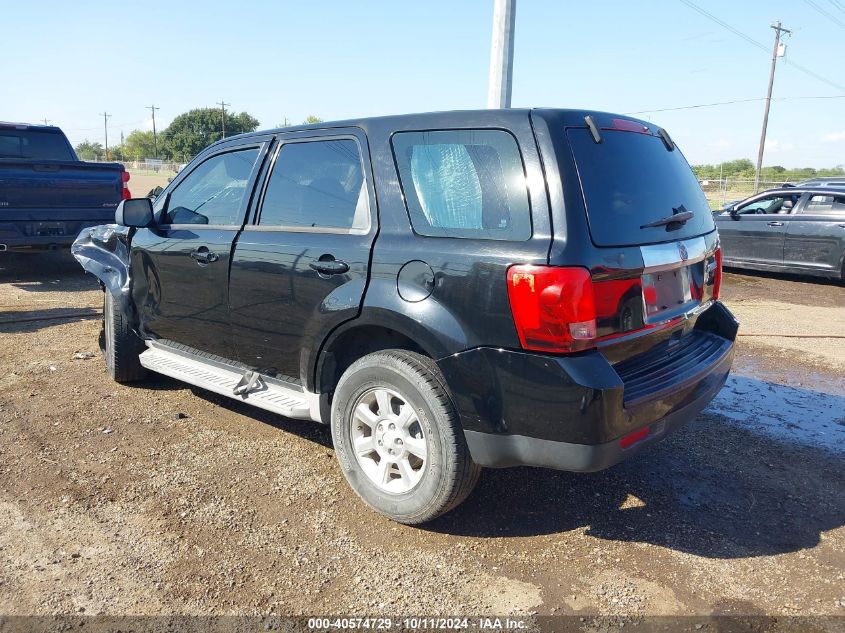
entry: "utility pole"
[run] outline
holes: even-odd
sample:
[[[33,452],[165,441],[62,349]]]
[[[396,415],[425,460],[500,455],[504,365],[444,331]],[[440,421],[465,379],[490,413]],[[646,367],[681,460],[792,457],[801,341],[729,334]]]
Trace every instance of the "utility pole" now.
[[[41,119],[43,120],[45,125],[49,125],[49,120],[47,118],[43,118],[45,119]]]
[[[770,26],[775,30],[775,35],[769,79],[767,94],[765,105],[763,123],[759,147],[755,176],[754,193],[758,192],[763,159],[769,113],[775,72],[777,59],[780,53],[779,47],[780,43],[781,33],[786,33],[791,35],[791,31],[781,26],[780,20]]]
[[[221,101],[216,104],[221,106],[221,118],[222,134],[222,138],[225,138],[225,107],[232,104],[225,103],[222,99]]]
[[[506,108],[511,108],[514,35],[516,0],[494,0],[493,26],[488,85],[487,107],[491,109]]]
[[[155,111],[161,108],[154,106],[156,105],[152,105],[147,107],[147,109],[151,109],[152,115],[152,126],[154,146],[154,154],[153,158],[157,160],[157,140],[155,118]]]
[[[108,131],[107,121],[111,115],[105,112],[101,114],[104,118],[105,145],[105,160],[108,161]]]

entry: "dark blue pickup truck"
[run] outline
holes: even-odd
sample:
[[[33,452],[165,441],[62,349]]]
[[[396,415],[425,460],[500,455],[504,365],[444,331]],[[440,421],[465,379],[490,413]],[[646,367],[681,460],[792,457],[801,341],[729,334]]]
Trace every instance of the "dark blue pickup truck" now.
[[[129,199],[128,181],[129,175],[121,164],[114,163],[88,163],[79,160],[63,132],[57,127],[0,122],[0,251],[28,251],[68,247],[83,228],[113,221],[115,208],[121,199]]]

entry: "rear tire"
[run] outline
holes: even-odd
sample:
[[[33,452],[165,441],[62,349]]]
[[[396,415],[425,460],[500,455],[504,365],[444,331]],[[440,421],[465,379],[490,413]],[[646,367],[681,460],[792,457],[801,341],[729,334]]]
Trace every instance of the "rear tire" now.
[[[402,350],[388,350],[367,355],[351,365],[340,379],[333,399],[331,428],[334,446],[343,473],[353,490],[373,509],[398,522],[411,525],[427,522],[449,511],[466,499],[478,481],[481,468],[472,461],[458,417],[441,372],[432,360],[419,354]]]
[[[107,371],[116,382],[123,383],[141,380],[147,376],[147,370],[140,364],[139,356],[146,348],[143,341],[132,331],[122,313],[115,305],[114,299],[109,290],[104,291],[103,332],[101,343],[105,359]]]

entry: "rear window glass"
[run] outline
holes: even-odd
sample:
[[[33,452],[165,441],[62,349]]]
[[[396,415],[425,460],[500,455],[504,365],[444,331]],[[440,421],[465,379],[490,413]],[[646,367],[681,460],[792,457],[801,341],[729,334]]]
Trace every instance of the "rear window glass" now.
[[[430,236],[520,241],[528,239],[531,234],[530,211],[523,165],[515,139],[509,133],[499,130],[452,130],[448,131],[406,132],[395,134],[392,141],[403,190],[413,228],[418,234]]]
[[[603,143],[595,143],[587,129],[571,128],[567,133],[574,156],[584,196],[592,239],[598,246],[622,246],[673,241],[703,234],[714,230],[712,214],[702,191],[690,167],[678,149],[669,152],[660,137],[625,131],[601,130]],[[685,211],[693,212],[694,216],[679,228],[661,226],[646,228],[642,226]]]
[[[38,160],[73,160],[74,158],[63,135],[56,132],[52,132],[29,130],[5,130],[0,130],[0,159],[5,158],[31,159]]]

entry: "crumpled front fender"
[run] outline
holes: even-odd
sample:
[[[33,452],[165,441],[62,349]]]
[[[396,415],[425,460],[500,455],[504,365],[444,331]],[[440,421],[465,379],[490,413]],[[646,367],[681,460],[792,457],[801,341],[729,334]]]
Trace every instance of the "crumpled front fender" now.
[[[107,292],[110,292],[115,302],[115,307],[121,311],[133,328],[137,329],[137,320],[130,293],[129,252],[130,228],[113,224],[106,224],[83,229],[71,246],[71,253],[86,271],[96,276],[102,283]]]

